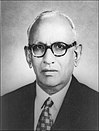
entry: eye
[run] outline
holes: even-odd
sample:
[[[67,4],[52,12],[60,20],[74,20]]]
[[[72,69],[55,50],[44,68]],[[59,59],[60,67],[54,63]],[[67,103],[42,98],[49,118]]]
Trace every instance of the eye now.
[[[39,45],[34,45],[33,48],[33,50],[37,51],[40,50],[44,50],[44,46],[41,44],[37,44]]]
[[[64,50],[66,46],[65,45],[64,43],[59,42],[54,44],[54,48],[57,49]]]

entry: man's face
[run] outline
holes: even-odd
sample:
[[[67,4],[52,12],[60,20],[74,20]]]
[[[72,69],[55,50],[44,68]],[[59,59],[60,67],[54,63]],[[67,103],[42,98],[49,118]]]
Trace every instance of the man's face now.
[[[49,92],[49,94],[54,93],[62,89],[68,82],[73,72],[74,64],[74,51],[75,47],[70,47],[72,48],[69,48],[64,56],[58,57],[54,56],[54,55],[50,49],[47,49],[47,51],[45,55],[43,57],[39,58],[35,57],[32,55],[32,63],[36,76],[37,82],[40,86],[41,88],[47,92]],[[41,21],[41,22],[38,26],[36,31],[34,33],[30,43],[32,44],[32,43],[36,44],[39,42],[41,42],[49,46],[50,45],[55,42],[63,42],[67,44],[70,44],[74,42],[74,35],[72,31],[71,27],[67,21],[58,17],[54,18],[47,18]]]

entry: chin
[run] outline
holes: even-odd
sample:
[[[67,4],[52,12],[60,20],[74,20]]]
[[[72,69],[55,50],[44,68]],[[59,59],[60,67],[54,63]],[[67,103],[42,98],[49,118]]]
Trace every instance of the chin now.
[[[53,79],[49,78],[51,79],[47,79],[43,80],[45,79],[41,80],[41,82],[42,84],[48,86],[55,86],[59,84],[59,80],[57,79],[51,78]]]

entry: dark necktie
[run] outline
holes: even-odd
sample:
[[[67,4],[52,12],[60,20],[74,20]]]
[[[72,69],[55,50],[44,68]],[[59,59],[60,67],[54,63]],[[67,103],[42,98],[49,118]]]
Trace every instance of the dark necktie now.
[[[53,124],[52,114],[51,116],[49,109],[50,111],[50,107],[52,107],[53,103],[53,102],[50,97],[44,102],[44,103],[42,107],[40,108],[44,108],[42,111],[40,116],[38,122],[36,129],[36,131],[50,131]]]

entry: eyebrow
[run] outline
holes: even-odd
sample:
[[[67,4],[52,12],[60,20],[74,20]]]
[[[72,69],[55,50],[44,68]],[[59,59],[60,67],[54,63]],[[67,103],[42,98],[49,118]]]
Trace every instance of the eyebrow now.
[[[36,45],[41,44],[47,45],[47,43],[44,43],[40,41],[36,43],[32,43]],[[68,44],[65,42],[61,41],[57,41],[49,44],[58,43],[63,43]]]

